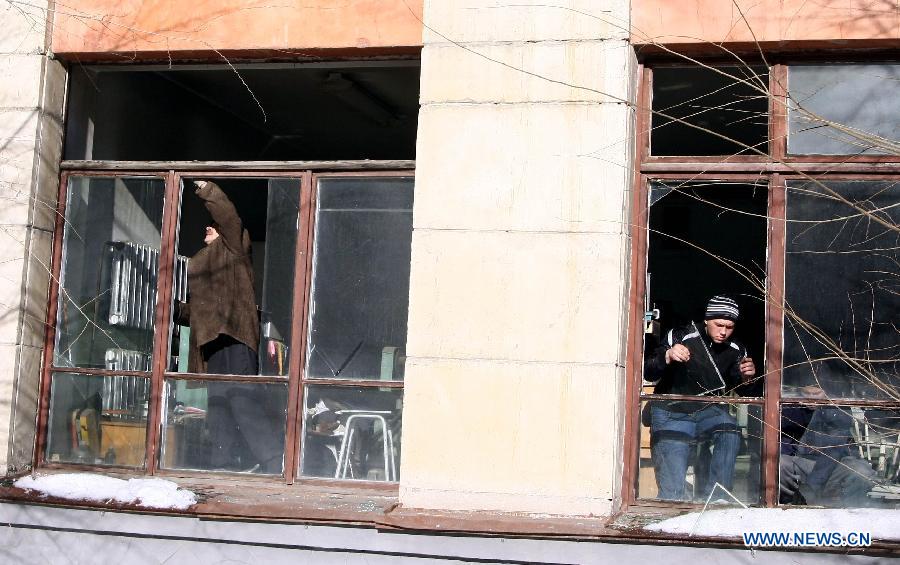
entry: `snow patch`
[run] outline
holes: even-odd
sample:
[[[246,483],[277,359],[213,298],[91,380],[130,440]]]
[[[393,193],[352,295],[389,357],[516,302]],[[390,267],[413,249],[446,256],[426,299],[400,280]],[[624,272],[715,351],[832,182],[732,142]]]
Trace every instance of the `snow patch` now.
[[[645,526],[647,530],[670,533],[708,537],[741,537],[744,532],[868,532],[874,539],[887,540],[900,540],[900,511],[885,509],[815,509],[741,508],[689,513]]]
[[[133,504],[147,508],[185,510],[197,502],[196,495],[189,490],[179,489],[177,483],[157,478],[135,478],[126,480],[99,475],[84,473],[72,473],[21,477],[13,485],[26,490],[39,492],[44,495],[73,500],[81,500],[105,503],[114,502],[124,504]]]

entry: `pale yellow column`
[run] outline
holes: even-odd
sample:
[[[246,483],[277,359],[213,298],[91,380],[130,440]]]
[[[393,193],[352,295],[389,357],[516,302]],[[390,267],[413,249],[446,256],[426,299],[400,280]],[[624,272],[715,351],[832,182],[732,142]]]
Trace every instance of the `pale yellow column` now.
[[[628,43],[628,2],[616,0],[568,0],[556,2],[426,1],[416,179],[400,498],[404,506],[441,509],[519,511],[574,515],[606,515],[615,504],[621,474],[623,373],[628,272],[627,210],[630,167],[634,55]]]
[[[48,58],[45,39],[47,2],[11,3],[2,7],[3,32],[0,36],[0,474],[10,474],[27,470],[32,461],[40,364],[45,324],[51,243],[58,184],[58,174],[62,137],[62,117],[65,88],[65,71],[59,63]]]

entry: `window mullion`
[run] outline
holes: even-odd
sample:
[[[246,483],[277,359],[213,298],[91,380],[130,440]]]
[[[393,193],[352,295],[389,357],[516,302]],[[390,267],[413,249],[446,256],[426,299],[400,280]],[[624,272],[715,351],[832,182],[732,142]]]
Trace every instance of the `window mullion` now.
[[[770,142],[769,146],[771,159],[777,163],[783,163],[786,155],[787,135],[788,131],[787,118],[787,66],[778,64],[771,66],[769,84],[769,134]]]
[[[778,501],[779,488],[778,483],[778,463],[779,451],[781,374],[783,339],[784,278],[785,264],[784,250],[785,226],[785,189],[783,177],[775,173],[770,182],[768,213],[769,234],[766,291],[766,331],[765,402],[763,416],[763,454],[762,469],[763,501],[766,506],[775,506]]]
[[[291,485],[299,474],[298,459],[299,441],[303,419],[300,414],[303,410],[304,403],[301,376],[306,363],[306,347],[308,327],[308,310],[309,304],[312,245],[314,198],[312,172],[308,170],[301,175],[300,200],[298,217],[296,250],[298,256],[295,262],[292,317],[294,330],[291,335],[291,350],[295,353],[292,357],[289,369],[288,406],[285,447],[285,480]]]
[[[151,378],[151,392],[148,405],[148,424],[146,448],[146,466],[148,474],[152,475],[156,473],[158,466],[157,456],[160,452],[161,424],[163,406],[164,375],[167,368],[169,332],[171,313],[174,259],[178,212],[180,197],[179,183],[180,179],[173,169],[166,174],[166,188],[162,238],[160,245],[160,260],[157,284],[157,299],[152,371]]]
[[[35,446],[35,460],[36,466],[46,463],[46,448],[48,437],[51,380],[55,346],[55,339],[59,302],[59,285],[62,259],[63,233],[65,222],[66,203],[68,192],[68,183],[69,173],[63,170],[60,180],[53,241],[51,272],[51,281],[49,293],[47,329],[44,343],[37,427]]]

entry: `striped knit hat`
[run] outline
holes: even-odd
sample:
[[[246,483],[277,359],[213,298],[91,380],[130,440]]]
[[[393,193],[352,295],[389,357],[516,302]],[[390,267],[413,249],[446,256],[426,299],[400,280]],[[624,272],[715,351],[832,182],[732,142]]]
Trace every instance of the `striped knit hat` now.
[[[728,297],[720,295],[716,295],[709,300],[706,309],[705,320],[716,319],[725,319],[735,321],[739,319],[739,308],[736,301]]]

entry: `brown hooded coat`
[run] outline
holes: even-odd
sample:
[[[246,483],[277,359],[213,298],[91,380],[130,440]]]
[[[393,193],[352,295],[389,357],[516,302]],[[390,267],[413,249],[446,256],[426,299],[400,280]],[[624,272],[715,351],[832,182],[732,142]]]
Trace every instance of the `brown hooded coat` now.
[[[255,298],[252,264],[250,257],[250,239],[233,204],[216,183],[209,182],[202,188],[197,188],[195,192],[203,201],[213,220],[218,226],[219,237],[195,254],[188,264],[188,285],[191,302],[179,304],[178,318],[181,323],[191,325],[189,371],[197,373],[206,372],[206,363],[201,354],[201,347],[217,338],[221,334],[227,335],[257,351],[259,339],[259,323]]]

